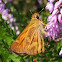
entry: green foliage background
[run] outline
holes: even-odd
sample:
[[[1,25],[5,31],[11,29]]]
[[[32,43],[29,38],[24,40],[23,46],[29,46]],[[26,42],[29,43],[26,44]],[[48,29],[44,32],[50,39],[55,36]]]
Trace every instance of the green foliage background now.
[[[62,46],[62,41],[61,41],[57,43],[52,40],[50,41],[49,42],[48,38],[46,38],[44,39],[46,43],[50,44],[49,45],[48,48],[45,44],[45,53],[42,53],[32,56],[26,54],[24,55],[15,55],[12,53],[11,52],[9,49],[9,48],[11,44],[19,35],[16,35],[16,31],[14,30],[13,32],[13,30],[9,28],[9,26],[6,21],[3,20],[1,16],[1,13],[0,16],[0,20],[1,18],[0,25],[0,62],[33,62],[33,58],[34,60],[36,57],[36,62],[46,62],[44,61],[49,62],[62,62],[62,56],[59,56],[59,52]],[[43,2],[41,6],[37,1],[38,0],[29,0],[29,2],[28,4],[27,2],[28,0],[13,0],[13,2],[12,3],[8,3],[6,4],[6,8],[13,10],[13,12],[11,12],[14,16],[16,18],[16,22],[20,25],[18,25],[20,31],[22,32],[23,30],[27,25],[30,21],[32,15],[30,11],[28,10],[32,10],[33,14],[35,12],[39,12],[40,10],[46,6],[47,1],[45,0],[43,0]],[[47,23],[47,18],[50,14],[48,13],[50,12],[44,9],[41,13],[42,21],[45,23]]]

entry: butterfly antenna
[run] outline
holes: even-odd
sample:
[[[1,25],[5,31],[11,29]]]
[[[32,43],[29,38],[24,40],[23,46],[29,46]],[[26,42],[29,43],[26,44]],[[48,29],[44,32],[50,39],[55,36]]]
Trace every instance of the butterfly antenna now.
[[[39,13],[44,10],[44,9],[45,8],[41,9],[41,11]]]

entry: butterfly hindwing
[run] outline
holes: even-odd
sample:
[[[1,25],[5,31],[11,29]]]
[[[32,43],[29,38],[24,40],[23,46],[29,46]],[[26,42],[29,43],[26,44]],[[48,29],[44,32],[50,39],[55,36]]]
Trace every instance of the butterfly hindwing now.
[[[37,34],[35,35],[36,32],[34,31],[37,30],[33,27],[31,28],[30,28],[26,35],[25,39],[24,40],[24,50],[27,54],[32,55],[34,55],[34,51],[37,53],[37,41],[37,37],[34,37],[38,35]],[[30,33],[30,34],[29,35],[29,33]],[[35,50],[36,50],[36,51],[35,51]]]
[[[40,30],[37,29],[33,27],[31,28],[30,28],[26,35],[26,36],[24,40],[24,44],[23,42],[24,46],[24,49],[25,53],[29,54],[30,55],[34,55],[41,52],[44,52],[42,51],[44,47],[43,43],[44,43],[43,37],[41,37],[41,33]],[[30,34],[29,35],[29,33],[30,33]]]

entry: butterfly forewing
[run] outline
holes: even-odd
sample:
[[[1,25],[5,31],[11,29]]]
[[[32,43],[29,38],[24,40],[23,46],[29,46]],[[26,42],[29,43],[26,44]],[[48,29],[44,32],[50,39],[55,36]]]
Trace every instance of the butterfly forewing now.
[[[11,44],[10,49],[11,51],[19,53],[24,53],[23,42],[26,34],[28,30],[29,25],[28,24],[24,30],[15,41]]]

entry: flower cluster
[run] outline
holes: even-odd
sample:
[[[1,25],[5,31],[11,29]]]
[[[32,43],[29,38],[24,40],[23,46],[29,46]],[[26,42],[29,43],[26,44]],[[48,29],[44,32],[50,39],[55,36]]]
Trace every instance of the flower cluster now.
[[[51,14],[48,18],[47,21],[49,22],[46,26],[45,28],[47,32],[49,35],[47,35],[49,38],[50,40],[52,36],[53,40],[55,40],[55,36],[56,38],[60,37],[60,33],[62,32],[62,0],[60,0],[56,2],[55,3],[55,4],[52,3],[56,0],[47,0],[49,1],[46,6],[47,7],[45,8],[49,10]]]
[[[12,16],[14,15],[10,14],[9,13],[9,9],[5,9],[5,4],[1,1],[3,0],[0,0],[0,12],[2,16],[2,17],[6,22],[7,20],[7,24],[9,24],[9,28],[13,29],[11,30],[16,30],[16,34],[20,34],[20,32],[17,25],[15,21],[17,20]],[[9,0],[7,1],[11,1],[13,0]],[[4,0],[6,1],[8,0]],[[14,25],[14,26],[13,27],[13,25]]]

